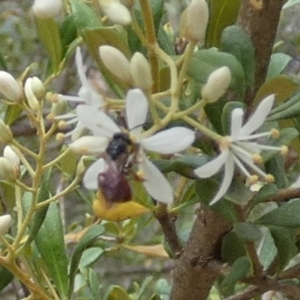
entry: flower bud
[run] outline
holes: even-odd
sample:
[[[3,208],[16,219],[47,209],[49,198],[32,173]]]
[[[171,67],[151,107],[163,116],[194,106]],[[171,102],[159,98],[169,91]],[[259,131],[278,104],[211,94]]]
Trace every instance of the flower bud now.
[[[59,14],[62,9],[62,4],[63,6],[62,0],[35,0],[32,8],[35,15],[42,19],[50,18],[54,18],[59,15]]]
[[[6,146],[4,149],[3,153],[3,157],[7,159],[10,163],[14,171],[15,175],[15,177],[19,177],[20,173],[20,160],[16,153],[14,151],[10,146]]]
[[[9,143],[13,139],[13,135],[9,127],[10,126],[8,126],[4,123],[2,119],[0,119],[0,141],[4,142],[5,143]]]
[[[13,181],[16,179],[16,175],[12,166],[12,165],[9,160],[3,157],[0,157],[0,179],[3,180],[9,181]]]
[[[7,214],[8,215],[4,215],[0,216],[0,234],[1,236],[5,235],[8,231],[12,224],[12,218],[11,216]]]
[[[210,103],[217,101],[220,97],[224,95],[231,81],[231,73],[229,68],[225,66],[215,70],[215,71],[211,73],[208,79],[206,84],[203,87],[201,92],[202,96],[202,98],[209,102]]]
[[[100,46],[99,49],[100,56],[106,68],[114,75],[123,81],[127,83],[131,83],[132,79],[130,73],[130,65],[128,60],[123,53],[116,48],[112,47],[113,46],[103,45],[105,46]]]
[[[131,16],[129,10],[123,5],[117,1],[115,0],[100,0],[100,6],[103,11],[109,19],[111,21],[116,24],[125,25],[127,25],[131,23]]]
[[[16,81],[12,75],[4,71],[0,71],[0,92],[7,98],[12,101],[16,101],[15,102],[19,101],[22,97],[22,90],[20,86],[17,81]]]
[[[32,77],[34,78],[28,78],[26,81],[25,86],[24,88],[26,97],[28,101],[29,106],[34,110],[37,110],[39,106],[39,100],[40,100],[44,97],[45,93],[45,90],[43,84],[37,77]]]
[[[140,89],[146,90],[150,90],[152,85],[152,80],[151,69],[149,64],[147,60],[141,53],[137,52],[136,52],[132,58],[130,62],[130,72],[134,82],[135,87],[142,88]]]
[[[191,41],[197,43],[201,42],[202,43],[204,42],[206,31],[207,26],[209,17],[209,13],[208,6],[205,0],[192,0],[188,6],[186,12],[185,35],[185,37],[189,39]]]

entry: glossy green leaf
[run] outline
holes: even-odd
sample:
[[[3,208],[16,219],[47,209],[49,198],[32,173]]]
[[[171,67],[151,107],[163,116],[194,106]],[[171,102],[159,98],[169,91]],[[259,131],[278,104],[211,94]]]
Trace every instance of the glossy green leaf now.
[[[71,258],[69,272],[69,281],[70,279],[69,288],[69,296],[71,296],[73,292],[74,282],[75,277],[78,270],[78,268],[82,255],[86,248],[87,248],[93,243],[96,238],[104,232],[104,227],[101,225],[92,225],[94,226],[90,227],[82,237],[77,245],[74,250]]]
[[[219,47],[221,35],[224,28],[233,24],[237,21],[236,20],[240,5],[240,0],[209,0],[209,17],[210,15],[207,31],[206,43],[208,47],[213,47],[211,46]]]
[[[225,287],[226,286],[231,285],[244,278],[245,278],[250,271],[251,267],[251,264],[248,258],[246,257],[239,257],[232,265],[230,271],[226,276],[222,282],[221,285],[221,289]]]
[[[296,242],[296,236],[295,231],[294,229],[277,226],[268,226],[269,228],[278,252],[278,255],[280,263],[280,268],[281,270],[288,264],[292,257],[294,257],[298,252],[298,250],[295,244]]]
[[[0,284],[0,292],[14,279],[14,275],[8,270],[2,266],[0,266],[0,279],[1,277]]]
[[[245,84],[245,76],[243,68],[241,64],[236,57],[231,54],[219,51],[215,49],[209,49],[207,50],[201,50],[195,53],[191,59],[187,72],[188,75],[203,84],[207,81],[207,79],[212,72],[218,68],[225,66],[229,67],[232,77],[230,88],[233,89],[242,99],[245,92],[246,85]]]
[[[102,23],[101,20],[93,9],[89,6],[83,2],[78,0],[70,0],[70,4],[79,33],[80,32],[87,29],[93,29],[97,28],[102,27]]]
[[[19,117],[23,111],[23,109],[19,106],[13,105],[8,107],[5,113],[5,117],[4,120],[7,125],[10,125],[14,123]]]
[[[300,226],[300,199],[296,199],[291,201],[287,203],[283,203],[281,206],[274,210],[266,214],[260,218],[257,222],[257,223],[262,224],[266,226],[271,225],[286,227],[290,227],[295,228]]]
[[[284,53],[276,53],[271,56],[271,60],[269,66],[267,76],[267,80],[275,77],[281,74],[288,64],[292,59],[292,57]]]
[[[221,43],[220,50],[231,54],[235,56],[239,61],[244,69],[245,77],[247,85],[254,86],[255,62],[255,54],[253,45],[250,38],[242,28],[238,26],[234,25],[226,28],[224,30],[221,37]]]
[[[205,112],[206,115],[209,120],[214,128],[218,133],[223,134],[222,114],[222,111],[224,107],[227,102],[225,99],[222,98],[217,101],[216,102],[207,104],[204,108]]]
[[[222,243],[222,250],[221,248],[222,254],[222,261],[227,262],[232,265],[238,258],[243,257],[247,255],[246,247],[244,241],[238,236],[236,232],[232,231],[229,232],[229,233],[224,236]]]
[[[251,223],[245,222],[239,222],[234,224],[233,228],[240,238],[246,241],[256,241],[260,239],[261,235],[261,233],[257,225]]]
[[[69,299],[68,296],[68,260],[64,240],[64,235],[62,223],[59,208],[57,203],[50,203],[46,218],[35,239],[36,245],[44,261],[51,279],[52,279],[57,289],[60,296],[60,299],[65,300]]]
[[[141,287],[139,289],[138,293],[136,297],[136,300],[143,300],[143,294],[147,292],[148,289],[149,291],[150,285],[151,284],[153,280],[153,276],[149,276],[147,277],[146,277],[144,281],[142,283]]]
[[[60,37],[59,27],[55,20],[51,18],[43,19],[45,18],[40,18],[35,15],[35,22],[37,29],[39,37],[47,52],[49,56],[51,64],[52,72],[55,73],[58,71],[59,67],[62,57],[62,47]]]

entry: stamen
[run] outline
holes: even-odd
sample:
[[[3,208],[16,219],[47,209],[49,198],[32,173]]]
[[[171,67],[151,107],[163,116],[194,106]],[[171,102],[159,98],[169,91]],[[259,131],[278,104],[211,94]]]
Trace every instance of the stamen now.
[[[273,183],[275,180],[274,176],[270,174],[267,174],[265,177],[265,181],[269,183]]]
[[[63,142],[66,136],[65,134],[61,133],[57,133],[56,137],[56,141],[61,142]]]
[[[257,175],[253,175],[247,178],[247,183],[246,181],[247,185],[248,185],[250,186],[257,183],[259,178]]]
[[[80,102],[85,103],[85,100],[77,96],[68,96],[59,94],[58,97],[59,100],[62,100],[70,102]]]
[[[59,99],[58,94],[50,93],[52,92],[47,92],[46,97],[45,97],[47,101],[48,101],[52,103],[57,103]]]
[[[234,161],[242,173],[248,178],[252,177],[251,176],[251,175],[245,167],[241,162],[238,157],[237,157],[234,155],[233,154]]]
[[[273,133],[270,131],[268,132],[259,133],[255,134],[252,134],[248,136],[246,136],[238,137],[238,140],[241,141],[250,140],[257,139],[263,137],[269,136]]]
[[[281,147],[281,153],[284,157],[288,152],[288,147],[284,145],[284,146]]]
[[[262,164],[263,160],[264,159],[260,156],[262,155],[256,154],[255,153],[252,157],[254,163],[257,164]]]
[[[271,137],[274,139],[278,139],[280,137],[280,133],[277,129],[273,128],[271,131]]]
[[[135,176],[137,177],[137,180],[141,181],[145,181],[145,175],[143,171],[141,170],[139,170],[135,172]]]
[[[56,115],[55,118],[57,120],[63,120],[76,118],[78,122],[78,117],[77,119],[76,114],[72,113],[68,113],[66,114],[60,115]]]

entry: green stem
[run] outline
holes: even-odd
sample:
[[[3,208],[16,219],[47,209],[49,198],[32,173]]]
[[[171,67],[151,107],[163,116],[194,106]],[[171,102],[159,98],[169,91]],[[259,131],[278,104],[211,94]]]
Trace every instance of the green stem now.
[[[145,35],[150,47],[148,49],[148,55],[151,68],[152,75],[153,81],[153,90],[154,92],[158,91],[159,85],[159,67],[157,58],[154,49],[153,51],[153,46],[157,44],[157,43],[154,24],[151,6],[148,0],[140,0],[141,9],[143,16],[145,28]]]

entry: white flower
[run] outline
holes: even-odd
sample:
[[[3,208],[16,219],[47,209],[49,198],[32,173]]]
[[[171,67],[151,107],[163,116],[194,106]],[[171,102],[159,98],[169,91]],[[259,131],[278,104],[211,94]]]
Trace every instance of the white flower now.
[[[4,71],[0,71],[0,92],[11,101],[15,101],[16,102],[20,100],[21,99],[23,94],[20,86],[13,76],[9,73]]]
[[[7,215],[4,215],[0,216],[0,236],[1,236],[5,235],[8,231],[12,224],[12,219],[11,215],[5,214]]]
[[[76,61],[77,71],[81,82],[81,86],[78,92],[78,96],[58,95],[59,100],[62,100],[70,102],[74,102],[80,104],[84,103],[98,108],[99,107],[103,106],[104,102],[103,97],[97,92],[93,88],[89,82],[85,74],[85,69],[83,65],[82,57],[81,52],[79,47],[77,47],[76,54]],[[76,134],[82,130],[83,126],[78,120],[76,113],[70,113],[54,117],[57,120],[61,120],[62,126],[70,125],[76,123],[76,128],[72,131],[65,135],[66,136],[73,135],[73,139],[76,138]]]
[[[142,126],[146,120],[148,109],[148,101],[140,89],[134,89],[129,91],[126,97],[126,116],[130,139],[138,146],[136,157],[139,176],[143,179],[143,184],[150,195],[155,199],[164,203],[172,203],[173,199],[173,191],[168,181],[152,162],[148,160],[144,151],[145,150],[153,151],[164,154],[170,154],[182,151],[188,147],[193,143],[195,136],[193,131],[184,127],[176,127],[162,131],[148,137],[143,137],[142,132]],[[109,141],[112,139],[114,134],[122,131],[105,113],[90,106],[80,104],[77,108],[77,114],[79,119],[85,127],[89,128],[99,140],[98,147],[102,144],[103,148],[108,146]],[[98,174],[104,172],[107,166],[105,161],[101,158],[91,165],[84,177],[84,183],[87,188],[92,189],[98,189]],[[69,146],[74,148],[74,143]]]
[[[207,178],[212,176],[215,174],[224,166],[224,179],[218,192],[210,203],[213,204],[222,198],[226,193],[233,179],[235,166],[236,165],[249,180],[254,183],[258,180],[258,176],[250,174],[244,165],[248,166],[251,169],[266,180],[271,181],[274,179],[272,175],[267,174],[258,167],[255,163],[263,162],[260,154],[262,150],[282,151],[285,148],[263,145],[251,141],[261,137],[272,136],[272,131],[257,134],[253,134],[257,129],[263,125],[273,105],[275,99],[274,95],[270,95],[261,102],[254,113],[244,125],[242,125],[244,113],[241,108],[237,108],[232,111],[231,120],[231,134],[223,139],[220,144],[220,148],[221,152],[219,156],[202,166],[194,170],[196,175],[201,178]]]

